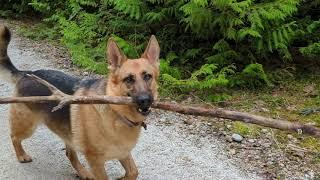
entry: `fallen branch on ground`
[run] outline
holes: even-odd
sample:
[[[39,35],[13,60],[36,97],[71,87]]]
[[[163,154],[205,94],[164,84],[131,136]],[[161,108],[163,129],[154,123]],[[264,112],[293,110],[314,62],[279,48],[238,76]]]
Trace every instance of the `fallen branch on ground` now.
[[[165,102],[159,102],[157,101],[153,103],[152,108],[161,109],[176,112],[183,114],[199,116],[215,117],[228,119],[236,121],[241,121],[246,123],[255,124],[267,127],[283,130],[287,130],[300,133],[308,134],[318,138],[320,138],[320,128],[310,125],[303,124],[298,122],[291,122],[283,120],[264,117],[247,113],[227,110],[221,109],[222,108],[211,109],[199,107],[185,106],[173,103]],[[46,86],[51,90],[52,94],[51,96],[43,96],[21,97],[14,97],[0,98],[0,104],[17,103],[45,103],[51,101],[55,101],[59,102],[57,106],[52,110],[55,111],[67,105],[72,104],[118,104],[133,105],[134,103],[130,97],[101,96],[76,96],[68,95],[62,92],[52,85],[46,81],[38,77],[33,75],[29,75],[29,77],[34,79],[40,83]]]

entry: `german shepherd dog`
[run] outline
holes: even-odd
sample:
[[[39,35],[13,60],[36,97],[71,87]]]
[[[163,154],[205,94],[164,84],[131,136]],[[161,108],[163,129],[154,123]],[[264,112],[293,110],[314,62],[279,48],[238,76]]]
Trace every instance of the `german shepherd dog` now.
[[[139,174],[131,154],[131,151],[137,143],[141,128],[153,102],[157,97],[157,81],[159,74],[159,59],[160,47],[155,37],[152,35],[145,51],[139,59],[128,59],[122,52],[113,40],[109,39],[107,45],[107,51],[109,74],[107,78],[97,79],[82,79],[68,75],[60,71],[48,70],[24,71],[18,70],[12,63],[7,54],[7,48],[11,37],[9,29],[5,25],[0,25],[0,75],[2,79],[15,84],[15,91],[14,96],[47,96],[52,94],[47,87],[32,79],[26,74],[33,74],[47,81],[65,93],[70,95],[81,96],[104,95],[117,96],[131,96],[136,105],[87,104],[79,104],[67,106],[55,112],[51,112],[52,108],[56,106],[56,102],[42,104],[34,103],[29,103],[11,104],[9,116],[12,143],[15,150],[16,156],[19,162],[23,163],[32,162],[31,157],[27,154],[22,146],[21,142],[25,139],[31,136],[39,123],[43,123],[63,140],[66,146],[66,154],[72,165],[81,179],[92,179],[103,180],[108,179],[104,166],[106,161],[113,159],[119,160],[126,172],[122,179],[136,179]],[[90,171],[87,171],[79,161],[76,152],[78,151],[83,153],[90,167]]]

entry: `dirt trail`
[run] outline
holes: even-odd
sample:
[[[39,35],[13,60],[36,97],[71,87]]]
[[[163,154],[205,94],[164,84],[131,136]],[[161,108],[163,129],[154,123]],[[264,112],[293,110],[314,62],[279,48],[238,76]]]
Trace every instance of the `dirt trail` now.
[[[248,173],[245,169],[234,164],[227,154],[223,143],[214,136],[201,136],[187,133],[182,126],[187,126],[182,122],[187,117],[161,111],[155,111],[149,116],[149,120],[148,130],[143,130],[139,142],[133,151],[133,155],[140,172],[139,179],[150,179],[154,180],[161,179],[224,179],[228,180],[245,179],[262,179],[254,174]],[[0,179],[76,179],[75,173],[66,157],[63,149],[64,145],[61,140],[44,126],[40,126],[32,137],[23,142],[26,150],[33,158],[33,162],[24,164],[20,164],[16,160],[9,134],[8,117],[8,105],[0,105],[0,140],[1,144],[0,151]],[[72,73],[69,69],[62,69],[55,64],[55,52],[52,48],[52,54],[48,54],[34,51],[34,47],[42,47],[42,45],[17,36],[17,33],[13,33],[13,37],[9,49],[9,54],[13,62],[18,68],[27,70],[46,69],[58,69]],[[107,162],[107,172],[113,178],[121,176],[124,172],[118,162]],[[13,90],[13,86],[0,80],[0,96],[10,96]],[[83,158],[80,159],[84,162]]]

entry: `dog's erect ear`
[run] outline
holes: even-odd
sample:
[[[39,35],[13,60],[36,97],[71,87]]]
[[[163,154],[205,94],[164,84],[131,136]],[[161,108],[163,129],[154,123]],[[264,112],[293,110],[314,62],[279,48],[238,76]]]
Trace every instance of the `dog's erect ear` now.
[[[149,60],[151,64],[152,64],[158,68],[159,64],[160,48],[157,40],[155,36],[153,35],[152,35],[148,43],[147,47],[145,51],[142,55],[141,57]]]
[[[120,68],[123,63],[127,60],[127,57],[122,53],[121,49],[120,49],[112,38],[111,37],[108,41],[107,46],[107,53],[108,63],[108,67],[111,72],[113,72]]]

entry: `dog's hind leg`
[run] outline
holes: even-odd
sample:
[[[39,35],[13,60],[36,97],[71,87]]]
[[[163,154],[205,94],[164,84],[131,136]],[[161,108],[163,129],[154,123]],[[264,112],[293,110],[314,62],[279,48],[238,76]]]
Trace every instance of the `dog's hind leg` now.
[[[72,148],[67,145],[66,146],[66,155],[70,161],[73,167],[77,172],[80,179],[94,179],[93,175],[83,167],[83,166],[79,161],[77,155],[77,154]]]
[[[10,108],[9,123],[10,121],[11,137],[12,143],[14,147],[18,161],[22,163],[32,162],[31,156],[27,155],[22,146],[21,141],[31,136],[36,128],[39,121],[39,115],[38,115],[30,110],[25,104],[12,104]]]

